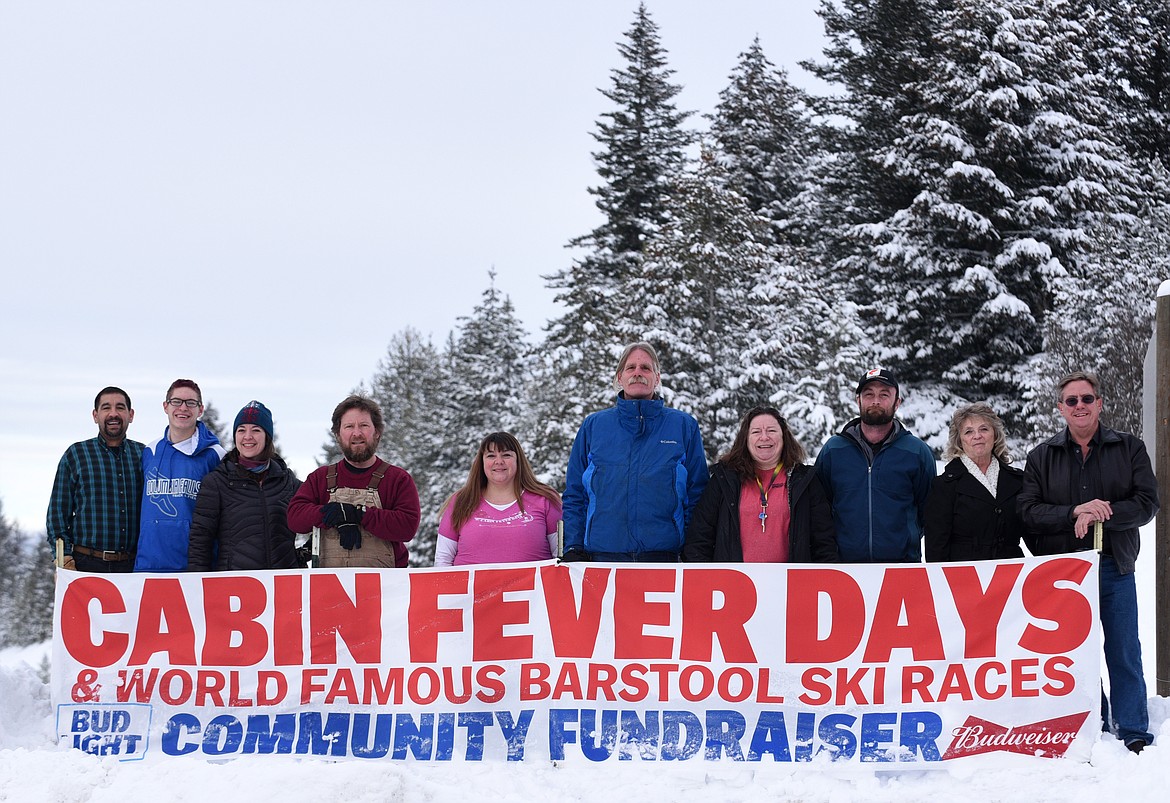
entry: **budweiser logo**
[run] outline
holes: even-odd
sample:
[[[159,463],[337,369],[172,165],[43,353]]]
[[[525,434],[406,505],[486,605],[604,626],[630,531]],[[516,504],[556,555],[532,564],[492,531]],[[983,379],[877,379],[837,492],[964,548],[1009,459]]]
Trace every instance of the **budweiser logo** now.
[[[1046,758],[1058,758],[1064,755],[1090,713],[1085,712],[1020,726],[1006,727],[970,715],[963,725],[952,730],[953,740],[941,758],[946,760],[999,751],[1011,752]]]

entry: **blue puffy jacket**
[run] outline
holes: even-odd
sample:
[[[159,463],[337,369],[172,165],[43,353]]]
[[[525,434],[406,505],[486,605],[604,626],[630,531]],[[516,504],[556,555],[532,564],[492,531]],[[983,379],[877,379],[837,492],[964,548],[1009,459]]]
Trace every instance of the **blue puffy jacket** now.
[[[832,505],[841,562],[920,562],[924,504],[937,472],[937,463],[929,447],[895,420],[895,431],[870,461],[869,449],[863,442],[859,427],[860,419],[855,419],[827,442],[818,455],[815,468]]]
[[[186,571],[188,564],[189,528],[203,477],[218,465],[226,453],[214,433],[200,420],[197,424],[194,447],[190,454],[179,450],[169,441],[167,434],[147,446],[143,453],[144,490],[141,511],[141,523],[134,571],[173,572]]]
[[[619,394],[614,407],[588,416],[578,432],[570,454],[563,497],[564,549],[582,548],[591,553],[623,554],[635,558],[640,554],[654,552],[679,553],[691,511],[704,490],[709,476],[698,423],[691,415],[666,407],[661,399],[630,400]]]

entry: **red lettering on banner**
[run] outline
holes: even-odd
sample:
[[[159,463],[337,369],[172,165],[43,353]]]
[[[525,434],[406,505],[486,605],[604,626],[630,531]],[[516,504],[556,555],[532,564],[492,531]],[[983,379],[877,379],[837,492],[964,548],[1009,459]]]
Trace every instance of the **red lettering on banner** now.
[[[91,640],[92,623],[89,611],[91,603],[98,602],[101,614],[118,614],[127,612],[126,604],[117,585],[99,576],[83,576],[71,582],[65,590],[59,612],[61,638],[68,654],[83,665],[100,668],[112,665],[122,657],[129,646],[130,638],[127,633],[107,630],[101,631],[101,641],[96,643]]]
[[[149,578],[143,582],[134,646],[128,661],[131,666],[145,664],[154,653],[163,652],[167,654],[167,663],[171,665],[195,665],[195,628],[188,609],[181,582],[178,578]]]
[[[273,579],[273,624],[272,637],[274,662],[278,666],[295,666],[304,663],[304,652],[302,582],[303,574],[278,574]]]
[[[315,664],[337,664],[337,636],[341,637],[354,661],[361,663],[377,663],[381,658],[381,618],[382,608],[380,575],[374,572],[353,574],[355,596],[352,600],[342,585],[338,574],[313,572],[309,576],[311,608],[310,613],[310,661]]]
[[[116,692],[116,699],[118,703],[133,702],[145,703],[151,700],[160,669],[151,667],[144,675],[144,670],[140,668],[127,673],[126,669],[118,671],[119,683]]]
[[[551,695],[551,685],[549,681],[551,670],[547,663],[523,663],[520,668],[520,701],[545,700]]]
[[[1029,623],[1018,642],[1020,646],[1032,652],[1050,655],[1067,653],[1082,645],[1092,629],[1092,609],[1086,593],[1098,593],[1095,588],[1082,591],[1057,585],[1063,583],[1080,585],[1092,567],[1088,560],[1073,557],[1052,559],[1036,565],[1025,578],[1022,589],[1022,602],[1029,614],[1039,619],[1050,621],[1057,626],[1053,629],[1045,629]]]
[[[790,569],[788,573],[785,634],[786,642],[786,660],[791,663],[829,664],[843,660],[852,654],[861,642],[866,623],[866,611],[863,593],[855,580],[843,571],[835,569]],[[820,599],[822,595],[828,598],[830,605],[827,634],[820,639]]]
[[[528,659],[533,657],[533,639],[531,634],[506,635],[504,631],[507,625],[529,624],[529,603],[524,600],[504,600],[504,593],[511,591],[533,591],[535,582],[535,569],[531,567],[522,568],[480,569],[474,574],[474,603],[472,608],[473,630],[473,660],[477,662]]]
[[[942,660],[945,656],[928,574],[925,567],[899,568],[885,569],[874,612],[863,660],[868,663],[887,663],[894,648],[908,648],[917,661]]]
[[[461,570],[437,572],[411,572],[409,576],[410,590],[410,600],[408,608],[408,632],[410,661],[414,663],[434,663],[438,661],[438,635],[444,632],[458,633],[463,631],[463,608],[441,609],[437,606],[439,597],[445,595],[466,595],[468,588],[469,571]]]
[[[617,694],[624,702],[641,702],[648,696],[650,687],[645,677],[648,670],[645,665],[634,663],[622,665],[621,678],[624,688]]]
[[[552,699],[559,700],[567,696],[575,700],[583,699],[583,689],[576,664],[570,663],[564,663],[561,668],[552,691]]]
[[[613,665],[590,663],[587,693],[588,699],[593,700],[604,698],[609,701],[617,701],[613,688],[618,678],[618,671]]]
[[[998,699],[1008,692],[1008,687],[1002,678],[1008,673],[1002,662],[994,661],[982,663],[976,670],[974,683],[976,692],[981,699],[990,700]],[[997,684],[993,686],[991,677],[993,673],[997,676]]]
[[[1039,690],[1034,685],[1038,677],[1036,669],[1039,665],[1039,659],[1018,659],[1011,662],[1012,697],[1039,697]]]
[[[319,692],[324,692],[326,688],[322,679],[329,674],[327,669],[318,669],[306,668],[302,670],[301,694],[300,703],[302,706],[309,705],[312,701],[313,694]]]
[[[832,688],[827,681],[832,675],[832,670],[818,667],[807,669],[802,675],[801,682],[805,691],[796,698],[806,705],[824,705],[832,699]]]
[[[683,572],[682,595],[683,625],[680,646],[680,659],[692,661],[710,661],[713,653],[713,641],[717,637],[724,659],[729,663],[753,663],[757,660],[745,627],[756,611],[757,595],[754,583],[748,575],[736,570],[706,569]],[[720,593],[722,605],[718,608],[714,606],[715,592]]]
[[[589,658],[593,656],[601,620],[603,599],[612,569],[597,567],[586,567],[582,576],[582,593],[579,606],[572,587],[571,574],[568,566],[541,566],[540,573],[548,614],[553,650],[556,657],[565,658]]]
[[[762,704],[780,704],[784,703],[784,695],[779,695],[773,696],[769,692],[771,686],[770,667],[762,667],[759,671],[759,680],[757,689],[756,702]]]
[[[258,620],[267,609],[268,597],[265,584],[257,578],[208,576],[203,578],[203,595],[206,614],[204,643],[200,663],[206,666],[252,666],[263,660],[268,651],[268,631]],[[239,644],[232,646],[235,634],[239,634]]]
[[[667,636],[645,635],[644,628],[648,625],[665,626],[671,624],[671,610],[669,602],[651,602],[646,599],[647,593],[674,591],[679,571],[675,569],[616,569],[615,574],[615,585],[614,610],[622,613],[614,618],[614,657],[618,659],[635,659],[668,658],[673,656],[674,638]]]
[[[393,695],[393,706],[402,705],[404,697],[404,689],[405,671],[403,667],[392,667],[384,671],[376,667],[366,667],[363,674],[364,688],[363,704],[368,704],[374,703],[381,706],[387,705]]]
[[[966,667],[962,664],[949,664],[944,674],[936,701],[945,703],[951,696],[956,696],[965,701],[972,701],[973,695],[971,685],[966,672]]]
[[[497,664],[489,664],[478,668],[476,672],[477,683],[481,688],[476,694],[477,699],[485,703],[494,703],[503,699],[507,689],[502,679],[505,668]]]
[[[1046,694],[1054,696],[1064,696],[1071,693],[1076,687],[1075,676],[1066,671],[1074,662],[1065,656],[1057,656],[1047,659],[1044,665],[1045,676],[1050,681],[1041,688]]]
[[[978,569],[974,566],[966,565],[944,566],[942,570],[951,591],[957,612],[965,628],[964,659],[995,657],[997,648],[996,639],[998,628],[1009,598],[1023,567],[1022,563],[996,565],[986,590],[981,585]]]
[[[823,705],[829,703],[839,706],[851,704],[862,705],[883,704],[885,699],[885,667],[863,667],[853,670],[843,667],[832,670],[821,667],[807,669],[802,675],[802,684],[806,691],[797,697],[802,702],[809,705]]]

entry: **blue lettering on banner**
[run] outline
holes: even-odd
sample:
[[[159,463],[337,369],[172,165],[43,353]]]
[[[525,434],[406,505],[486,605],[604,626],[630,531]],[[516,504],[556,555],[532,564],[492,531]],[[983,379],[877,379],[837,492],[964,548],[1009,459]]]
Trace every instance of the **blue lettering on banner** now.
[[[58,737],[75,748],[94,755],[116,757],[121,761],[142,760],[149,746],[149,736],[152,711],[149,705],[134,704],[118,705],[85,704],[81,705],[59,705],[57,713]]]
[[[576,745],[583,756],[593,762],[609,760],[616,750],[619,760],[630,760],[636,752],[642,760],[685,761],[701,753],[705,760],[807,762],[825,751],[833,761],[857,760],[864,763],[906,761],[942,761],[937,742],[943,731],[941,716],[932,712],[870,712],[859,716],[837,713],[820,716],[813,712],[797,712],[791,733],[783,711],[761,711],[749,734],[747,717],[735,710],[707,710],[704,718],[691,711],[648,711],[644,712],[583,709],[550,709],[549,714],[549,753],[552,760],[565,760],[567,746]]]
[[[525,743],[534,712],[528,708],[515,717],[511,711],[382,714],[303,711],[296,714],[250,715],[243,721],[230,714],[216,716],[204,725],[194,713],[175,714],[165,723],[160,746],[165,754],[174,756],[200,753],[210,756],[241,754],[276,754],[406,760],[451,761],[455,755],[459,730],[464,732],[462,760],[482,761],[488,731],[496,727],[506,746],[508,761],[524,760]]]

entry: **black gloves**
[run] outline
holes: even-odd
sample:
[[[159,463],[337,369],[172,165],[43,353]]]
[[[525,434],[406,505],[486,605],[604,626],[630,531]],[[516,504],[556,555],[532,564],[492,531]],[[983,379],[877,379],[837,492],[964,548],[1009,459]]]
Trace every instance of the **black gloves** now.
[[[349,503],[342,503],[330,501],[322,507],[322,515],[326,527],[338,529],[340,545],[345,549],[350,550],[361,547],[361,532],[360,527],[364,514],[364,509]]]
[[[590,555],[581,547],[574,546],[565,551],[561,558],[561,562],[586,562],[591,560]]]
[[[360,549],[362,537],[359,525],[351,523],[342,523],[337,526],[340,545],[347,550]]]

